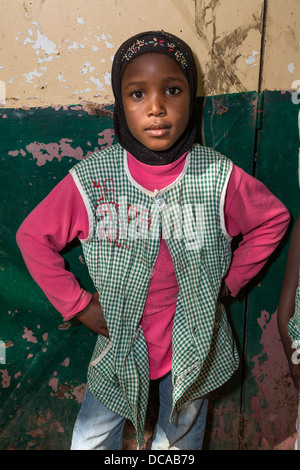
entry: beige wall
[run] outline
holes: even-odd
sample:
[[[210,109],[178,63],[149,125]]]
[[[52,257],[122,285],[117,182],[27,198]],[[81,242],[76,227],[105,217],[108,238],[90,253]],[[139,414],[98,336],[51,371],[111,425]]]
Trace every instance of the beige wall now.
[[[131,35],[148,29],[164,29],[180,36],[190,44],[198,61],[200,73],[199,94],[216,94],[258,90],[261,55],[261,46],[264,0],[62,0],[0,0],[0,102],[4,107],[38,106],[74,104],[84,100],[104,104],[113,102],[110,86],[110,73],[113,56],[121,42]],[[262,77],[262,89],[290,89],[294,81],[300,79],[300,43],[299,24],[300,0],[269,0],[267,4]]]

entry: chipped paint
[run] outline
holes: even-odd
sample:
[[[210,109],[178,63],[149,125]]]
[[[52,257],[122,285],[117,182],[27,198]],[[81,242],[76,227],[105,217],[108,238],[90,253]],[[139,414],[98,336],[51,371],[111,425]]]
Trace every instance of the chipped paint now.
[[[45,439],[48,432],[60,433],[64,433],[64,428],[60,422],[56,421],[52,421],[52,415],[49,411],[44,416],[41,411],[36,421],[30,419],[27,426],[26,434],[34,439],[28,442],[26,449],[29,449],[36,445],[36,440]]]
[[[58,378],[56,377],[52,377],[49,381],[48,386],[49,384],[49,388],[50,386],[54,392],[57,392],[58,388]],[[55,374],[57,374],[56,372]]]
[[[295,67],[294,63],[290,63],[289,65],[288,63],[287,69],[288,67],[288,71],[292,74],[294,72],[295,68]]]
[[[33,20],[32,25],[36,26],[36,40],[31,39],[34,34],[30,28],[28,31],[30,37],[25,38],[23,45],[31,44],[36,53],[39,57],[39,63],[42,63],[45,59],[45,57],[41,58],[40,55],[41,51],[45,56],[50,56],[58,54],[57,48],[55,43],[48,38],[45,34],[41,33],[40,28],[37,22]]]
[[[252,53],[252,55],[249,55],[247,59],[246,58],[246,63],[252,67],[256,67],[257,65],[256,60],[256,56],[260,55],[259,54],[259,52],[253,50]]]
[[[11,378],[9,374],[7,369],[3,369],[5,370],[0,370],[0,372],[2,375],[1,385],[3,389],[7,388],[9,387],[11,382]]]
[[[33,142],[27,145],[26,149],[10,150],[7,154],[13,157],[16,157],[20,155],[24,157],[29,153],[36,162],[37,166],[42,166],[54,159],[61,161],[64,157],[73,158],[76,160],[81,160],[86,157],[97,151],[102,150],[113,143],[114,131],[111,129],[106,129],[99,134],[98,142],[99,146],[95,147],[84,154],[83,150],[79,147],[73,147],[71,144],[73,143],[72,139],[63,138],[57,143],[50,143],[46,144],[41,142]],[[92,115],[106,115],[111,116],[110,111],[104,109],[100,106],[93,103],[83,103],[82,106],[74,107],[71,109],[78,110],[82,109]],[[59,110],[59,106],[54,109]]]
[[[266,311],[262,311],[260,317],[257,322],[261,330],[261,338],[259,343],[261,346],[261,352],[250,360],[254,364],[251,373],[257,386],[258,392],[251,397],[251,405],[252,415],[247,417],[248,421],[245,425],[245,432],[248,438],[248,444],[250,448],[273,449],[285,450],[290,449],[295,439],[295,425],[297,414],[297,394],[290,377],[287,363],[277,327],[277,312],[271,314]]]
[[[29,342],[36,343],[38,342],[37,339],[34,335],[32,331],[25,327],[24,328],[24,335],[23,333],[22,338],[27,340]]]
[[[81,404],[83,400],[85,392],[86,384],[82,384],[75,386],[66,383],[61,385],[59,382],[59,377],[57,376],[57,372],[54,372],[53,377],[49,380],[48,385],[52,390],[52,392],[50,392],[50,396],[56,397],[61,400],[67,399],[68,400],[74,400],[78,403]]]
[[[6,103],[6,85],[4,81],[0,80],[0,107],[4,107]]]
[[[70,363],[70,359],[67,357],[62,363],[63,366],[65,367],[69,367]]]
[[[149,4],[132,2],[123,9],[119,3],[106,0],[98,12],[94,5],[77,0],[70,6],[68,0],[62,6],[58,0],[45,0],[40,8],[26,0],[16,8],[9,5],[2,11],[4,24],[13,24],[11,31],[5,29],[4,48],[0,58],[0,62],[5,72],[5,80],[9,87],[9,107],[15,107],[17,99],[27,105],[37,105],[65,103],[76,104],[78,95],[84,95],[84,99],[91,101],[95,95],[99,93],[99,102],[106,104],[113,103],[113,98],[110,82],[111,63],[116,49],[126,38],[142,29],[149,30],[156,27],[175,32],[188,42],[196,53],[198,61],[205,70],[209,70],[217,51],[214,46],[214,58],[210,54],[211,48],[209,44],[204,49],[202,40],[194,33],[195,25],[200,29],[201,23],[198,13],[200,1],[189,0],[183,11],[181,0],[167,0],[163,2],[155,0]],[[253,0],[248,12],[249,18],[253,16],[257,17],[258,6],[262,0]],[[85,76],[81,76],[81,66],[87,60],[95,70]],[[222,2],[205,2],[218,4],[216,8],[210,10],[216,16]],[[183,18],[178,32],[178,14]],[[215,85],[208,93],[217,93],[218,89]],[[207,20],[204,29],[211,30],[211,25]],[[241,81],[246,83],[250,78],[248,73]],[[252,46],[255,50],[258,43],[255,39]],[[220,55],[223,55],[222,46],[220,42]],[[52,21],[54,11],[59,12]],[[232,81],[232,91],[237,91]],[[223,35],[223,31],[218,31],[218,35]],[[253,70],[253,78],[258,75]],[[63,76],[62,81],[55,78]],[[85,81],[89,83],[87,87]]]
[[[296,16],[297,0],[287,0],[282,14],[282,2],[275,0],[268,2],[266,22],[267,33],[264,57],[260,57],[264,0],[242,1],[230,0],[188,0],[183,9],[181,0],[154,0],[149,3],[133,1],[124,8],[120,3],[105,0],[99,11],[94,5],[77,0],[71,4],[66,0],[62,8],[60,0],[44,0],[40,6],[26,0],[15,9],[10,1],[2,10],[3,25],[10,24],[11,28],[3,28],[3,47],[0,52],[1,78],[7,85],[7,106],[14,107],[18,104],[23,105],[76,104],[80,95],[91,102],[96,95],[102,105],[114,102],[109,77],[113,55],[123,40],[142,29],[149,30],[158,27],[178,34],[190,44],[195,54],[199,67],[199,94],[210,94],[231,93],[257,89],[259,77],[259,63],[261,59],[265,64],[263,78],[263,89],[274,89],[287,88],[293,64],[293,74],[299,73],[299,39],[296,34],[297,28]],[[88,61],[94,69],[93,73],[81,74],[81,66]],[[286,54],[289,50],[289,64],[286,64]],[[53,20],[53,12],[58,12]],[[178,26],[178,16],[182,20]]]

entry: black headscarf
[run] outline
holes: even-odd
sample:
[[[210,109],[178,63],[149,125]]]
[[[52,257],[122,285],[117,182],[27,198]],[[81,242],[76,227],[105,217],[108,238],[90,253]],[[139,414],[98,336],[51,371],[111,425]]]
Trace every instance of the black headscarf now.
[[[151,165],[165,165],[177,160],[181,156],[191,148],[195,141],[196,131],[195,102],[197,87],[197,70],[194,58],[190,47],[183,41],[177,37],[169,33],[162,31],[150,31],[138,34],[125,41],[120,47],[115,55],[112,67],[112,87],[115,99],[114,114],[114,129],[116,137],[119,143],[136,158],[142,162]],[[155,152],[149,149],[136,139],[132,135],[128,128],[122,101],[121,84],[121,80],[125,69],[129,62],[139,55],[148,52],[157,52],[165,54],[174,59],[180,67],[185,75],[189,84],[190,94],[190,111],[189,120],[186,129],[177,141],[167,150]]]

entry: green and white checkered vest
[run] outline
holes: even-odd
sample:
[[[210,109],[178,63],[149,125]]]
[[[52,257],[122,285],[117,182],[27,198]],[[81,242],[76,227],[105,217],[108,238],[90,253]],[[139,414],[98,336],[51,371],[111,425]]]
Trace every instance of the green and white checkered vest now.
[[[217,299],[222,279],[229,268],[231,257],[231,240],[226,231],[223,212],[226,189],[233,163],[217,152],[197,144],[187,156],[184,170],[174,183],[160,191],[150,192],[141,187],[132,178],[128,170],[126,152],[118,144],[92,155],[75,166],[71,173],[87,207],[90,224],[90,233],[87,239],[82,241],[84,255],[91,277],[98,292],[108,327],[110,339],[99,335],[88,371],[88,387],[104,405],[116,413],[132,421],[137,431],[138,446],[143,444],[143,432],[148,400],[149,372],[147,347],[140,322],[148,290],[151,270],[158,256],[161,234],[165,237],[174,264],[179,290],[173,327],[172,346],[173,409],[171,417],[184,406],[187,401],[203,395],[216,388],[229,379],[238,366],[239,359],[224,307]]]

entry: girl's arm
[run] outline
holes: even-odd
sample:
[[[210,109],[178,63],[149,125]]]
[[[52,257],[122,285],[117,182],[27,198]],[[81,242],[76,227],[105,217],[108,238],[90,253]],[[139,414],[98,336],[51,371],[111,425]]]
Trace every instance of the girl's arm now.
[[[295,300],[299,279],[300,257],[300,214],[299,214],[292,233],[287,260],[280,298],[279,300],[278,313],[277,319],[279,332],[282,340],[284,349],[289,365],[292,378],[299,393],[300,393],[300,364],[294,364],[292,361],[292,356],[295,350],[292,346],[292,341],[289,337],[288,332],[288,324],[295,311]]]
[[[67,175],[29,215],[22,224],[17,233],[17,242],[30,273],[52,304],[62,315],[65,320],[69,320],[81,312],[80,319],[82,323],[88,322],[87,326],[101,334],[106,326],[97,293],[91,294],[81,288],[74,275],[65,269],[64,260],[60,253],[63,248],[76,237],[83,239],[87,238],[89,231],[88,217],[84,203],[71,175]]]
[[[279,243],[285,233],[290,220],[290,214],[284,205],[259,181],[255,178],[249,175],[240,168],[234,165],[227,189],[224,212],[227,231],[231,237],[242,235],[242,239],[238,247],[233,254],[231,265],[227,274],[224,279],[230,291],[232,296],[236,296],[240,290],[244,286],[257,275]]]

